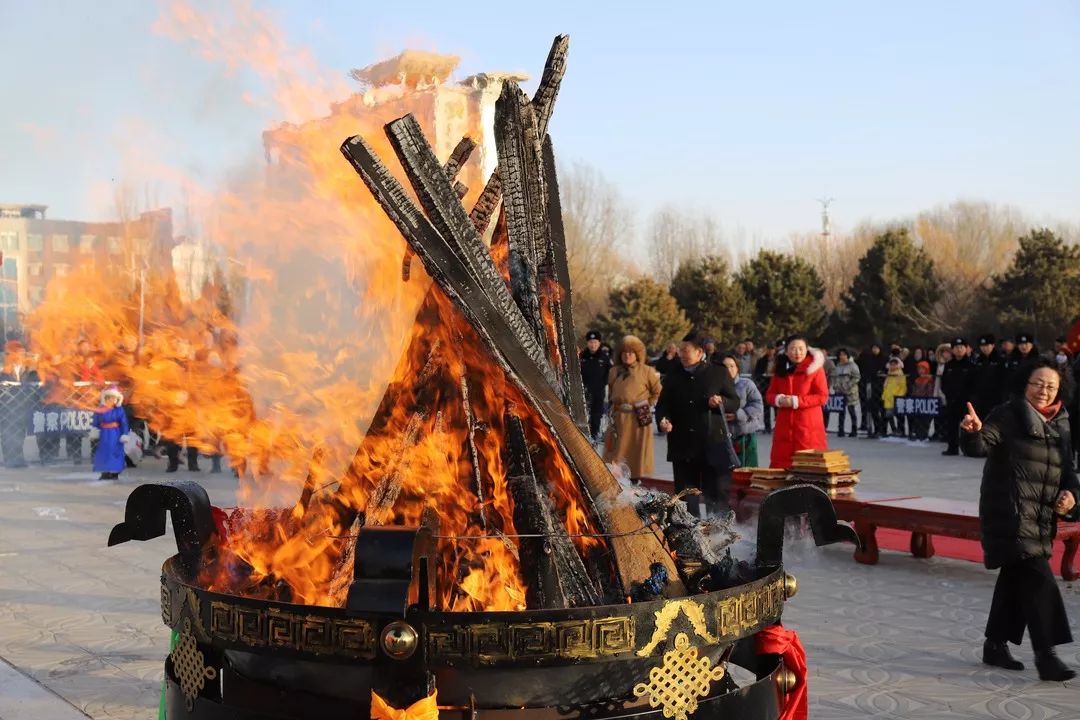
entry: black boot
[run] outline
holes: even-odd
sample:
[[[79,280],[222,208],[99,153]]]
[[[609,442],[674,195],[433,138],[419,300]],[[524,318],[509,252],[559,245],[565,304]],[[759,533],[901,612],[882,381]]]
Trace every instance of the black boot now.
[[[188,448],[188,470],[194,473],[198,473],[202,472],[202,467],[199,466],[199,448]]]
[[[1024,665],[1020,662],[1014,659],[1008,647],[1007,643],[985,639],[983,649],[983,663],[989,665],[1009,670],[1020,671],[1024,670]]]
[[[1046,681],[1054,681],[1058,682],[1065,681],[1072,679],[1076,676],[1076,672],[1068,668],[1058,657],[1053,648],[1043,650],[1039,650],[1035,651],[1035,663],[1040,679]]]

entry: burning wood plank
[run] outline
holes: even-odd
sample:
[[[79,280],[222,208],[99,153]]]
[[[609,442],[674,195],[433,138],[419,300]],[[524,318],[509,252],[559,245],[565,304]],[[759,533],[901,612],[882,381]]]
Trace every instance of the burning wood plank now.
[[[508,488],[514,500],[514,525],[520,535],[519,548],[522,574],[525,578],[529,589],[526,598],[529,607],[546,609],[590,606],[602,603],[600,595],[592,584],[580,556],[557,517],[547,491],[536,477],[521,420],[511,416],[508,421]]]
[[[425,412],[421,410],[413,413],[400,444],[398,458],[394,467],[376,486],[369,500],[366,514],[371,524],[380,525],[385,524],[400,493],[403,479],[409,468],[410,452],[419,440],[421,427],[427,416]]]
[[[469,275],[471,288],[483,296],[497,309],[517,344],[529,355],[531,365],[544,374],[546,381],[554,388],[559,387],[559,382],[536,335],[531,323],[523,314],[508,291],[482,239],[470,222],[415,118],[409,115],[386,125],[387,136],[398,155],[405,173],[430,219],[417,212],[417,230],[449,252],[448,262],[441,271],[453,273],[463,271]],[[395,202],[399,209],[417,209],[403,189],[382,165],[382,171],[394,185],[381,185],[386,190],[399,194]],[[357,166],[348,152],[357,145],[348,140],[342,150]]]
[[[568,412],[554,386],[552,372],[545,359],[537,363],[535,352],[527,351],[532,335],[520,325],[520,312],[507,295],[508,304],[491,300],[491,291],[506,286],[495,271],[494,286],[485,286],[472,271],[471,261],[479,262],[481,252],[491,264],[489,254],[472,226],[466,222],[467,231],[443,236],[414,204],[407,193],[363,139],[357,136],[346,140],[341,149],[379,203],[417,253],[428,272],[472,326],[505,373],[522,392],[554,436],[559,451],[579,479],[606,531],[613,534],[610,543],[624,589],[651,575],[650,564],[658,562],[664,565],[673,579],[668,588],[673,595],[685,593],[671,557],[657,539],[643,527],[633,507],[620,498],[620,486]],[[438,172],[419,179],[446,198],[448,183],[440,166]],[[452,224],[442,221],[445,228],[463,228],[460,222]],[[454,210],[445,201],[437,209]]]
[[[484,485],[481,473],[479,455],[475,440],[476,424],[469,398],[469,387],[467,377],[462,377],[460,383],[461,396],[466,425],[466,440],[469,457],[474,493],[476,497],[480,525],[486,530],[488,526],[486,514]]]
[[[553,281],[557,285],[559,296],[553,300],[553,312],[558,332],[558,351],[562,374],[564,401],[572,417],[583,432],[587,432],[588,422],[580,365],[577,359],[572,304],[572,294],[566,248],[566,241],[554,154],[550,136],[545,136],[543,146],[543,157],[549,233],[548,251]]]

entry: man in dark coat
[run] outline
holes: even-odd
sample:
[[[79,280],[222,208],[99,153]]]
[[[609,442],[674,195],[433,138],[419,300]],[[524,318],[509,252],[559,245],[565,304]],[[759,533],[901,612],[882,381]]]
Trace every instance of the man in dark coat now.
[[[973,361],[974,367],[972,375],[972,402],[979,415],[985,417],[1008,396],[1007,384],[1002,357],[996,350],[996,338],[991,334],[986,334],[979,337],[978,344],[978,352]]]
[[[579,355],[581,373],[589,416],[589,427],[592,440],[597,443],[604,411],[605,397],[608,381],[608,376],[613,364],[610,351],[605,352],[601,346],[602,342],[601,334],[595,330],[590,330],[586,335],[586,347]]]
[[[966,413],[966,405],[971,399],[971,386],[974,367],[969,356],[971,348],[963,337],[957,337],[951,344],[953,358],[947,363],[941,379],[941,388],[946,398],[945,419],[945,433],[947,448],[941,454],[948,456],[959,456],[959,424]]]
[[[731,374],[722,366],[715,365],[706,359],[705,338],[691,333],[684,340],[679,351],[682,368],[668,373],[656,406],[660,430],[667,433],[667,459],[673,464],[675,492],[698,487],[705,496],[707,508],[724,513],[727,509],[732,469],[738,465],[734,456],[725,414],[737,412],[741,404]],[[698,498],[688,499],[688,504],[702,514]]]
[[[678,354],[678,345],[670,342],[652,364],[662,378],[667,375],[670,371],[677,369],[681,366]]]
[[[979,510],[985,567],[1000,570],[985,631],[984,663],[1012,670],[1023,670],[1023,664],[1012,658],[1006,643],[1020,644],[1026,627],[1035,653],[1036,665],[1042,680],[1064,681],[1076,676],[1055,655],[1054,646],[1073,641],[1064,605],[1049,563],[1056,529],[1056,514],[1075,519],[1076,498],[1080,495],[1080,486],[1072,460],[1069,417],[1059,398],[1061,371],[1044,361],[1027,367],[1022,394],[999,406],[983,422],[970,406],[961,426],[965,454],[987,458],[982,477]]]
[[[860,403],[862,415],[860,429],[872,435],[879,429],[874,427],[873,417],[872,398],[876,396],[880,399],[880,388],[875,394],[874,385],[878,378],[886,373],[887,358],[884,354],[880,345],[876,342],[860,353],[856,360],[860,373]]]

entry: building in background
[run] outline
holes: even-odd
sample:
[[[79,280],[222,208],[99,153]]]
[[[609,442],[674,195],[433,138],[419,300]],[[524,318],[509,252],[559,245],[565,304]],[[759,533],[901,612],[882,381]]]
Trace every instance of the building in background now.
[[[201,238],[195,239],[184,236],[180,236],[171,251],[171,264],[181,299],[187,303],[201,296],[205,284],[213,282],[215,271],[218,267],[217,254],[207,241]]]
[[[478,73],[456,83],[448,80],[460,61],[455,56],[408,50],[392,58],[351,72],[351,77],[360,83],[361,91],[332,106],[329,117],[312,120],[299,126],[287,123],[264,133],[264,148],[270,168],[269,179],[271,183],[286,181],[275,170],[283,166],[296,167],[287,160],[297,145],[297,138],[311,130],[334,125],[341,118],[353,120],[350,126],[353,132],[364,134],[409,113],[413,114],[424,130],[437,156],[445,161],[461,138],[468,135],[478,146],[459,174],[459,179],[474,193],[478,193],[498,165],[494,133],[494,111],[504,80],[525,81],[529,77],[519,73]]]
[[[129,282],[134,289],[141,268],[172,266],[171,252],[173,244],[172,213],[168,208],[139,213],[137,218],[124,222],[89,222],[46,218],[47,206],[35,204],[0,204],[0,250],[3,254],[3,265],[0,271],[0,333],[5,339],[19,335],[22,317],[43,300],[48,283],[55,277],[65,275],[76,267],[89,263],[108,269],[112,276]]]

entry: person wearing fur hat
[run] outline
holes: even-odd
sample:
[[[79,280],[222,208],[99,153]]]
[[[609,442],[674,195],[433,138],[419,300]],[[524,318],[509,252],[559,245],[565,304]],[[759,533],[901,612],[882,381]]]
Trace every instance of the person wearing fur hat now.
[[[661,389],[660,374],[653,368],[645,364],[646,350],[644,343],[635,336],[629,335],[623,338],[615,365],[609,370],[608,385],[608,395],[611,405],[611,423],[605,443],[605,462],[626,463],[632,479],[650,475],[654,469],[652,422],[652,409],[658,400]]]
[[[93,470],[101,473],[101,479],[116,479],[125,467],[125,452],[124,439],[129,431],[128,421],[122,405],[123,395],[116,386],[111,386],[102,391],[102,406],[96,410],[92,422],[93,427],[100,431],[97,447],[93,457]]]
[[[776,371],[766,394],[766,403],[777,408],[770,463],[771,468],[791,468],[793,453],[803,450],[827,450],[827,443],[822,408],[828,400],[829,390],[824,368],[825,356],[820,350],[809,348],[805,338],[797,334],[787,338],[783,356],[778,356]]]

